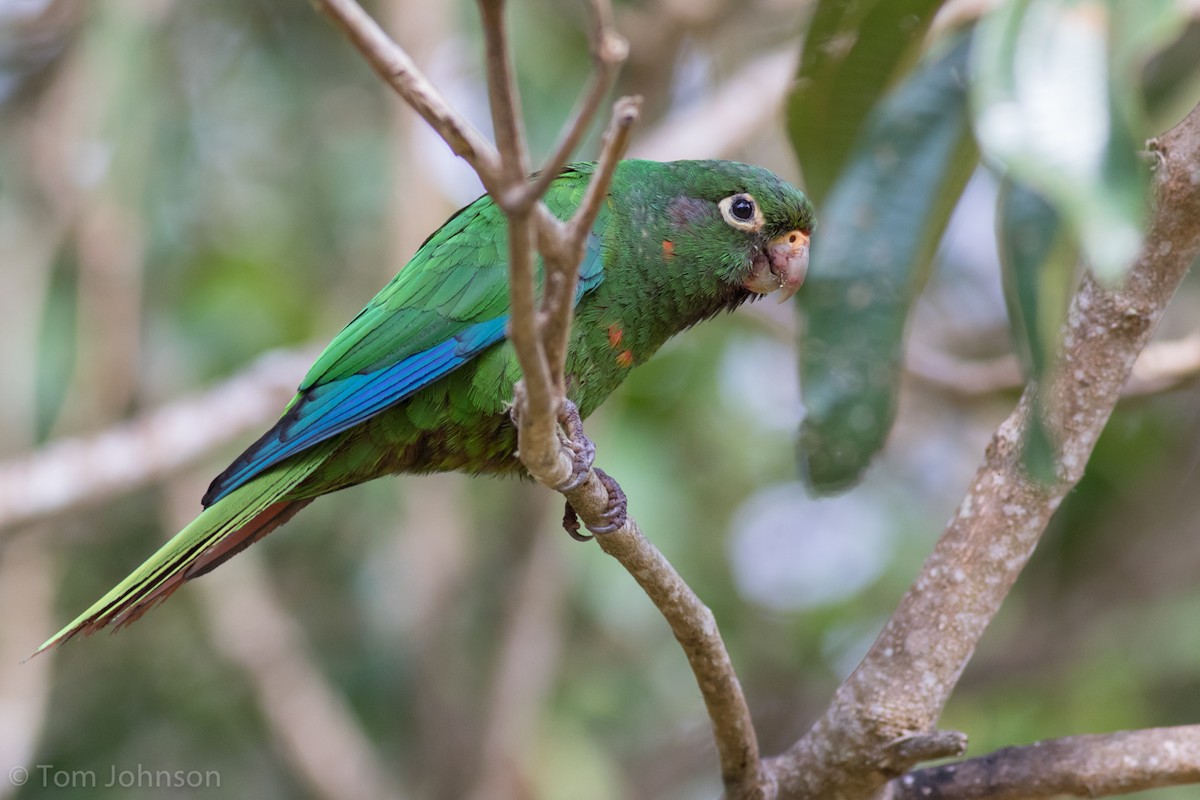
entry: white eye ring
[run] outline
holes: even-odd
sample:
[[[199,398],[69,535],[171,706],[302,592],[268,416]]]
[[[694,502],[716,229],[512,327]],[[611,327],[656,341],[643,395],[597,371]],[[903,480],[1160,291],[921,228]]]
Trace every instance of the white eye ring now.
[[[752,195],[745,193],[737,193],[721,200],[718,205],[724,220],[727,224],[736,229],[749,232],[757,232],[764,226],[764,220],[762,211]],[[750,210],[750,216],[745,217],[746,210]]]

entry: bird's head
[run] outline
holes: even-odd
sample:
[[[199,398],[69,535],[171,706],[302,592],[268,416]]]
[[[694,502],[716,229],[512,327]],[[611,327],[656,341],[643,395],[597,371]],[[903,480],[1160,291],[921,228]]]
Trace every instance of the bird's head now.
[[[671,200],[667,211],[674,225],[687,230],[687,238],[706,252],[707,259],[723,282],[740,286],[757,295],[766,295],[779,290],[781,302],[791,297],[804,280],[808,264],[809,240],[816,221],[812,205],[804,194],[765,169],[730,161],[673,162],[672,167],[688,176],[680,183],[687,188]]]

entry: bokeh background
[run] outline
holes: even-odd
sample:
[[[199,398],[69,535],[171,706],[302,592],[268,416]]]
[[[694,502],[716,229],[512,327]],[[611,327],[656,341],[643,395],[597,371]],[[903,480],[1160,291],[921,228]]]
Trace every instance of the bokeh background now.
[[[32,451],[194,400],[193,414],[177,419],[195,453],[123,491],[100,491],[85,505],[0,530],[0,798],[76,797],[449,798],[704,798],[721,790],[708,723],[682,654],[654,609],[615,561],[561,533],[559,497],[519,482],[442,476],[377,481],[318,501],[286,527],[115,636],[100,635],[23,662],[44,638],[94,600],[195,513],[206,482],[269,424],[314,355],[449,213],[481,192],[472,174],[389,93],[333,27],[302,0],[0,0],[0,476],[17,474]],[[982,169],[967,186],[910,323],[909,360],[896,428],[862,485],[834,499],[810,500],[799,483],[793,439],[803,411],[796,378],[796,321],[790,308],[761,302],[687,332],[636,373],[587,425],[605,469],[620,479],[641,526],[715,612],[748,695],[765,752],[779,752],[801,735],[872,640],[960,500],[991,433],[1020,392],[992,235],[996,180]],[[1196,493],[1200,399],[1186,374],[1169,388],[1126,399],[962,681],[942,723],[970,734],[972,755],[1043,738],[1200,720],[1200,493]],[[764,165],[801,186],[805,182],[785,131],[783,107],[813,4],[784,0],[647,0],[617,4],[617,23],[633,47],[618,90],[647,98],[631,154],[656,158],[728,157]],[[583,8],[554,0],[518,0],[509,11],[534,156],[548,151],[589,70]],[[381,0],[367,6],[480,129],[489,129],[473,3]],[[53,488],[127,470],[140,454],[119,452],[41,478]],[[1200,95],[1187,81],[1172,85],[1149,117],[1149,132],[1166,130]],[[1195,348],[1196,281],[1181,294],[1161,336]],[[179,773],[199,789],[137,776],[139,769]],[[1145,793],[1146,800],[1195,798],[1196,788]]]

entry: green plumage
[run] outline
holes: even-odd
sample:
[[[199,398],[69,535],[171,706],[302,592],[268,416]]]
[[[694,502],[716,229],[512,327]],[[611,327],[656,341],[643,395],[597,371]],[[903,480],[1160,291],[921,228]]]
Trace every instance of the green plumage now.
[[[281,420],[212,483],[203,513],[100,601],[43,645],[41,649],[108,624],[130,622],[186,580],[207,571],[281,524],[313,498],[387,474],[459,470],[475,473],[519,472],[515,429],[506,412],[520,369],[503,331],[508,312],[505,217],[485,196],[463,209],[433,234],[399,273],[332,341],[305,377]],[[568,395],[586,418],[620,383],[632,367],[645,361],[673,334],[774,287],[763,284],[769,244],[792,231],[802,233],[805,257],[814,214],[805,196],[765,170],[731,162],[624,162],[620,163],[585,253],[566,367]],[[567,169],[552,185],[544,201],[554,214],[566,219],[580,203],[593,165],[581,164]],[[719,204],[732,196],[746,196],[757,206],[754,231],[735,214],[746,211],[745,203],[723,210]]]

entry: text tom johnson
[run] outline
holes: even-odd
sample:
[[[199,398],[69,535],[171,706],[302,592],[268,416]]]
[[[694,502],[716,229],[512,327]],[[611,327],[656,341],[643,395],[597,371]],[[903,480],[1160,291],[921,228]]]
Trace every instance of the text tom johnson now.
[[[153,769],[140,764],[124,768],[114,765],[107,770],[81,769],[67,770],[52,764],[37,764],[29,769],[20,783],[24,783],[31,779],[46,787],[69,788],[146,788],[155,789],[178,788],[221,788],[221,774],[216,770]]]

